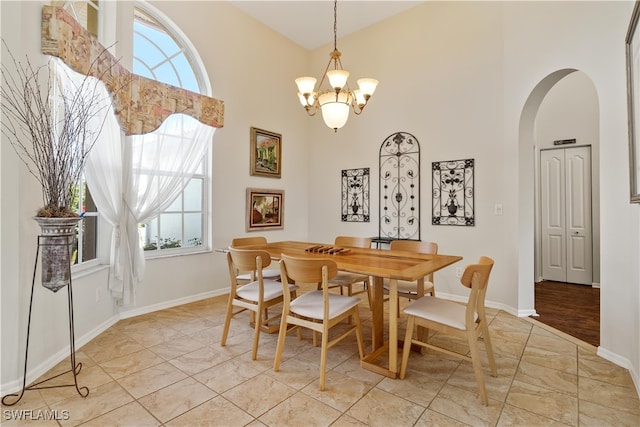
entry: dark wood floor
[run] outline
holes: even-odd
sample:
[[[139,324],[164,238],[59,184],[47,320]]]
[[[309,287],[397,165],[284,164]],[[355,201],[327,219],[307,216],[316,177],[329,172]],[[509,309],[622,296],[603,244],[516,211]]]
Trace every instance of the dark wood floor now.
[[[589,286],[547,281],[535,283],[535,309],[539,316],[533,318],[540,322],[566,333],[595,346],[599,346],[600,338],[599,334],[600,326],[600,289]]]

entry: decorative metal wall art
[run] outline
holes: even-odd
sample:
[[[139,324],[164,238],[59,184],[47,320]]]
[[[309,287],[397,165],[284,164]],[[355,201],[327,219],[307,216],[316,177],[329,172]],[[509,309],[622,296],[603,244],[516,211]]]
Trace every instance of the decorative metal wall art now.
[[[369,203],[369,176],[370,178],[369,168],[361,168],[357,169],[350,169],[342,170],[341,174],[342,178],[342,204],[341,217],[343,222],[369,222],[370,218]]]
[[[450,225],[475,226],[474,203],[474,158],[464,160],[432,162],[433,184],[433,199],[432,206],[433,210],[432,225]]]
[[[394,239],[409,239],[420,240],[420,147],[417,139],[408,132],[396,132],[386,138],[380,147],[379,162],[380,174],[379,209],[379,237]]]

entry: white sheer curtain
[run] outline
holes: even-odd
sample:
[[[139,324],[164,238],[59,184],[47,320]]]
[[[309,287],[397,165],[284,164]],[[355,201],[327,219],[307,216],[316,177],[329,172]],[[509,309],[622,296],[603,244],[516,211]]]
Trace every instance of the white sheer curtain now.
[[[138,225],[147,221],[158,215],[173,203],[188,183],[200,164],[211,142],[215,128],[203,124],[193,117],[180,114],[174,114],[165,120],[159,129],[149,134],[129,136],[125,138],[123,163],[128,166],[124,171],[124,191],[126,231],[131,260],[131,286],[127,287],[125,282],[122,290],[111,287],[112,294],[117,297],[119,292],[123,292],[123,304],[134,302],[136,284],[144,277],[145,259],[138,231]]]
[[[112,246],[110,257],[111,272],[109,282],[109,288],[113,297],[122,305],[135,304],[136,287],[144,277],[145,259],[137,226],[156,216],[169,206],[181,192],[196,171],[212,140],[214,129],[189,116],[176,114],[166,119],[156,131],[145,135],[123,136],[114,117],[109,118],[98,141],[90,154],[85,171],[86,180],[99,212],[113,227]]]

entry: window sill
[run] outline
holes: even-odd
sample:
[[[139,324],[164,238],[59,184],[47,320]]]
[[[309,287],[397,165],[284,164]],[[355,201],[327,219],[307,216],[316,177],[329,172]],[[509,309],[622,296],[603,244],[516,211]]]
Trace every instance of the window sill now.
[[[188,249],[173,250],[167,249],[159,251],[154,251],[153,253],[149,251],[145,252],[145,259],[150,260],[156,259],[176,257],[194,255],[210,253],[212,252],[212,249],[208,247]]]
[[[89,266],[84,266],[80,268],[72,268],[72,280],[80,279],[81,278],[95,274],[101,271],[109,268],[109,265],[103,264],[96,264]]]

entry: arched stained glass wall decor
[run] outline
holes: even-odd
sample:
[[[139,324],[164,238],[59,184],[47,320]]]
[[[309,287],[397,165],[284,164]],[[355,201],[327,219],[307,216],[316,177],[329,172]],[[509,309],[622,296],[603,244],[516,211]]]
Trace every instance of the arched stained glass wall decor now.
[[[390,239],[405,239],[420,240],[420,148],[418,140],[411,134],[406,132],[396,132],[387,137],[383,142],[380,148],[379,161],[380,176],[379,207],[379,237]]]

